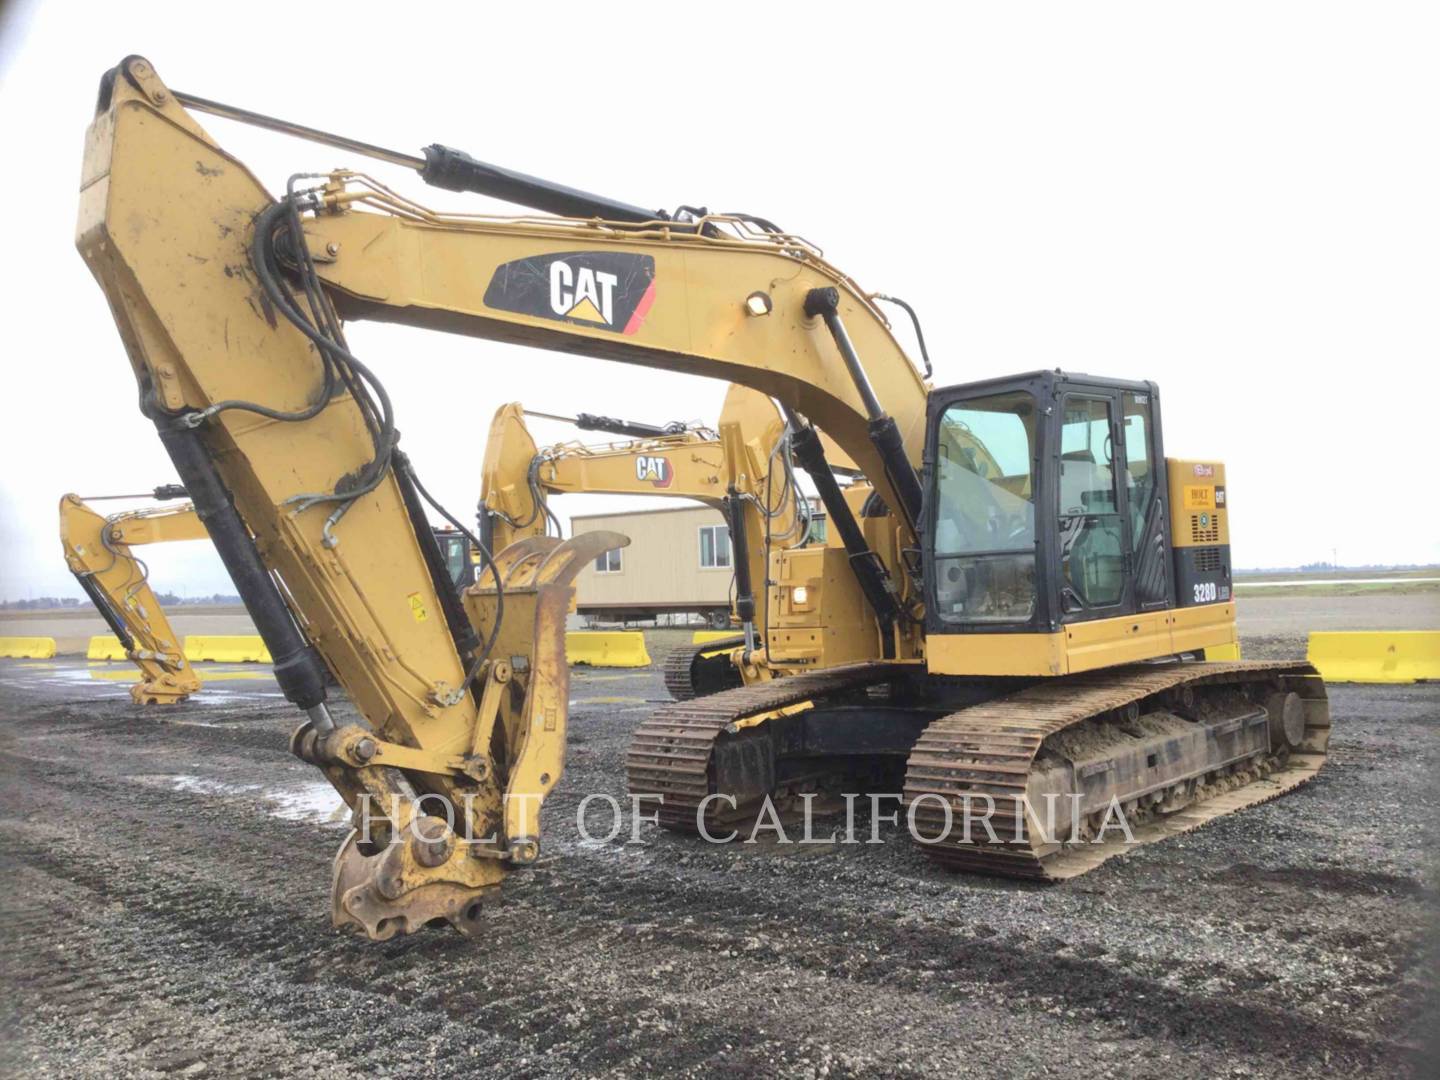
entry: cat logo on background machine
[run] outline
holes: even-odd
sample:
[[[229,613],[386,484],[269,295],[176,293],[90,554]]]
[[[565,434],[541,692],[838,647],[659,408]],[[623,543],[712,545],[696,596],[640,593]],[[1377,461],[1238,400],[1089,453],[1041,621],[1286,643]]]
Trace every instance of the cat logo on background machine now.
[[[495,269],[483,301],[490,308],[634,335],[642,325],[655,299],[655,270],[653,257],[622,252],[583,251],[531,257],[506,263]]]
[[[668,459],[662,456],[650,455],[637,455],[635,464],[637,480],[651,482],[656,488],[668,488],[673,480],[673,470]]]

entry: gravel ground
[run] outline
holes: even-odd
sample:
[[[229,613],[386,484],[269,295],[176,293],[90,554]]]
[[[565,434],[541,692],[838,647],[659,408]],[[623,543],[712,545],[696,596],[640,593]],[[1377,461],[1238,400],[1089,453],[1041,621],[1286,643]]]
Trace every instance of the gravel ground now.
[[[319,776],[284,750],[295,716],[266,680],[217,682],[207,698],[168,710],[132,708],[120,683],[87,682],[84,669],[0,662],[0,1030],[0,1074],[8,1076],[564,1076],[737,1073],[743,1076],[1222,1076],[1435,1075],[1421,1040],[1440,1026],[1434,1003],[1436,909],[1432,835],[1440,687],[1335,687],[1332,759],[1315,783],[1286,797],[1109,863],[1087,877],[1053,888],[968,878],[933,869],[888,826],[879,845],[711,847],[644,827],[640,844],[583,842],[574,821],[580,798],[593,791],[622,797],[626,737],[662,693],[658,673],[577,672],[570,767],[545,812],[546,856],[529,872],[512,874],[483,941],[436,931],[378,945],[338,934],[328,926],[328,862],[341,837]],[[1246,643],[1246,655],[1283,655],[1279,641]]]

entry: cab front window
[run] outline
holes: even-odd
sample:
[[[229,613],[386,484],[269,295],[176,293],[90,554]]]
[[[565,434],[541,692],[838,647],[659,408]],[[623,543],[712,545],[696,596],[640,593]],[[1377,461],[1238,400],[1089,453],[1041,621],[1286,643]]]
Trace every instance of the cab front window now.
[[[1034,484],[1036,413],[1034,397],[1026,391],[1012,391],[962,400],[950,406],[940,420],[935,458],[936,494],[933,522],[936,604],[939,619],[953,623],[1028,622],[1034,614],[1036,601],[1035,569],[1036,547]]]

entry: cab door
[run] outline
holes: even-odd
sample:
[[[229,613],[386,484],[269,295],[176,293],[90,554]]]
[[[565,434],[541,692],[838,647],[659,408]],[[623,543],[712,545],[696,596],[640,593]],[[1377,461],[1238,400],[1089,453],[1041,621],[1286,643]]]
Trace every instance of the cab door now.
[[[1120,414],[1120,452],[1123,462],[1125,516],[1129,532],[1135,607],[1143,611],[1173,606],[1165,462],[1159,422],[1158,394],[1152,384],[1143,388],[1121,389],[1118,394]]]
[[[1129,482],[1123,446],[1121,393],[1118,389],[1070,384],[1059,387],[1059,447],[1056,491],[1059,540],[1059,595],[1062,622],[1086,621],[1130,614],[1137,610],[1134,584],[1135,548],[1127,498]]]

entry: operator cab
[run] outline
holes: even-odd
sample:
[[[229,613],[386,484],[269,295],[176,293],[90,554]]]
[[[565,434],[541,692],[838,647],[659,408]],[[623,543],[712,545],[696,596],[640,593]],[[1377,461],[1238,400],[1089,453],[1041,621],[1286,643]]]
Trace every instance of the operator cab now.
[[[462,590],[474,584],[476,577],[474,559],[468,537],[454,529],[444,528],[433,528],[433,533],[440,550],[453,585],[458,590]]]
[[[926,561],[927,633],[1053,633],[1067,624],[1177,607],[1169,485],[1162,441],[1158,387],[1152,382],[1131,382],[1049,371],[943,388],[931,393],[927,430]],[[1224,600],[1230,599],[1228,546],[1223,555]],[[1206,599],[1222,599],[1219,588]]]

